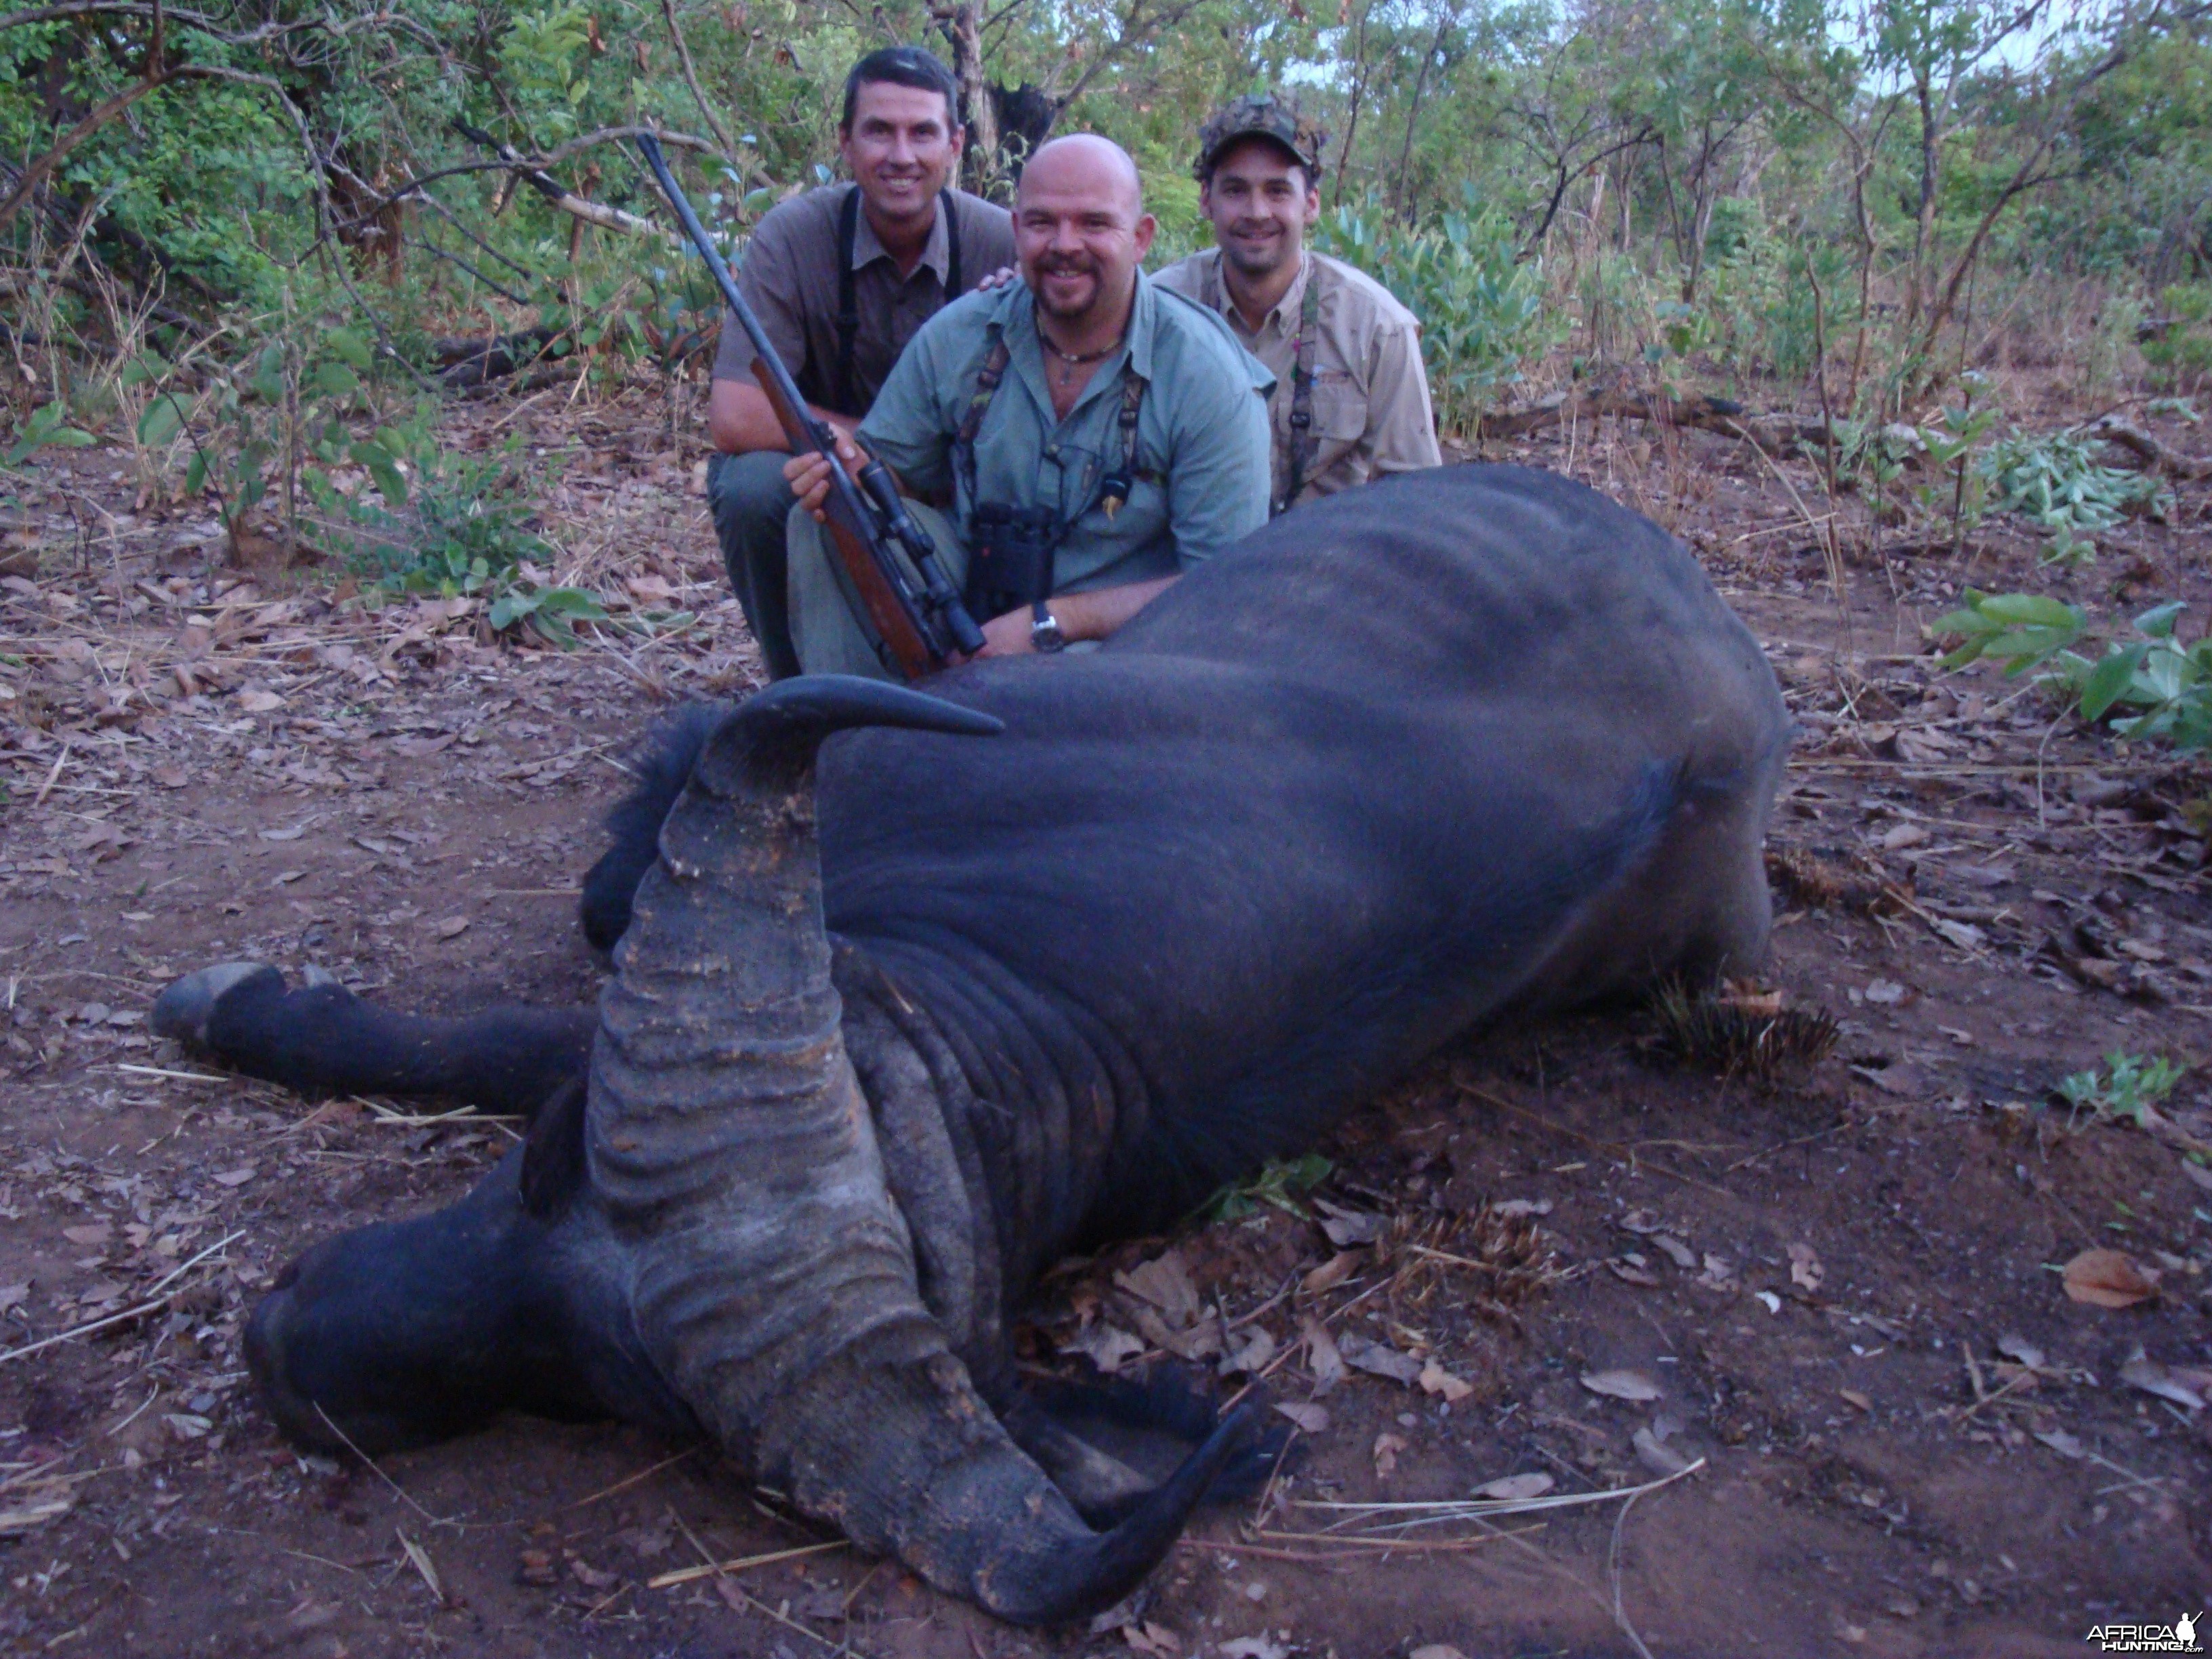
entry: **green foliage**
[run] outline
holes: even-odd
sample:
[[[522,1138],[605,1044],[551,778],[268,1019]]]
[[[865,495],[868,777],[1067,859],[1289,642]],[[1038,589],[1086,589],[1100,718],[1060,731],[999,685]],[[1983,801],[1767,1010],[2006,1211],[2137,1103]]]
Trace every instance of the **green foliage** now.
[[[258,346],[216,372],[199,391],[156,349],[143,350],[122,366],[120,383],[151,390],[132,434],[139,447],[165,464],[183,452],[183,486],[188,494],[212,491],[226,522],[235,525],[275,495],[295,517],[300,491],[327,488],[331,472],[349,465],[362,468],[389,502],[404,504],[409,489],[398,465],[404,441],[396,429],[380,423],[364,374],[373,361],[368,339],[347,326],[288,326],[280,318]]]
[[[1759,203],[1753,198],[1725,196],[1714,202],[1705,234],[1705,250],[1708,261],[1723,262],[1739,256],[1748,247],[1755,234],[1764,229]]]
[[[2114,643],[2094,663],[2068,652],[2057,659],[2057,677],[2062,688],[2075,699],[2081,717],[2094,721],[2127,710],[2111,724],[2115,733],[2130,738],[2162,738],[2185,750],[2212,746],[2212,640],[2202,639],[2185,646],[2174,639],[2174,627],[2184,605],[2172,601],[2134,618],[2135,641]]]
[[[0,466],[18,467],[32,454],[44,447],[77,447],[90,446],[99,441],[94,434],[67,424],[69,410],[65,404],[58,400],[37,408],[22,425],[14,443],[0,459]]]
[[[1923,511],[1947,517],[1954,539],[1981,520],[1988,483],[1984,471],[1970,463],[1974,447],[1995,424],[1999,411],[1993,406],[1973,408],[1972,398],[1986,388],[1982,377],[1971,373],[1960,378],[1967,400],[1957,406],[1943,408],[1936,424],[1918,427],[1918,434],[1929,464],[1937,477],[1916,491]]]
[[[2212,281],[2167,286],[2159,296],[2165,325],[2140,346],[2144,360],[2176,391],[2194,387],[2212,374]]]
[[[1263,1204],[1302,1218],[1308,1213],[1295,1200],[1295,1195],[1309,1192],[1328,1176],[1334,1168],[1329,1160],[1318,1154],[1308,1154],[1296,1160],[1272,1162],[1245,1182],[1224,1187],[1202,1206],[1200,1214],[1204,1220],[1241,1219],[1256,1213]]]
[[[497,454],[475,458],[440,452],[420,424],[402,432],[400,440],[415,467],[418,483],[401,512],[363,500],[325,499],[352,524],[350,565],[374,594],[485,599],[487,621],[495,633],[523,626],[563,647],[575,644],[574,622],[606,620],[606,612],[593,594],[544,581],[538,563],[553,560],[555,550],[529,527],[537,508],[516,441]]]
[[[2154,476],[2102,466],[2094,460],[2087,443],[2067,432],[2036,435],[2015,434],[1991,444],[1981,464],[1995,510],[2014,512],[2055,532],[2045,562],[2081,564],[2094,559],[2095,544],[2081,532],[2108,528],[2132,512],[2163,515],[2166,495]]]
[[[2142,1127],[2148,1115],[2170,1095],[2188,1070],[2162,1056],[2145,1057],[2117,1051],[2106,1054],[2104,1071],[2094,1067],[2065,1077],[2057,1089],[2077,1117],[2085,1111],[2095,1118],[2124,1121]]]
[[[2112,730],[2122,738],[2165,740],[2186,751],[2212,747],[2212,638],[2185,645],[2174,637],[2182,602],[2165,603],[2133,618],[2134,640],[2112,642],[2094,660],[2072,649],[2087,629],[2087,617],[2078,609],[2045,597],[2026,594],[1987,595],[1969,588],[1963,608],[1938,619],[1931,627],[1938,635],[1958,635],[1963,642],[1941,662],[1948,670],[1983,659],[2000,663],[2009,678],[2044,667],[2039,682],[2059,693],[2083,720],[2111,720]]]
[[[2079,609],[2045,596],[2018,593],[1990,595],[1969,587],[1963,597],[1961,608],[1936,619],[1930,629],[1936,636],[1960,635],[1963,642],[1942,659],[1940,665],[1949,672],[1984,659],[2000,664],[2008,678],[2015,678],[2057,656],[2080,639],[2087,623]]]
[[[1564,337],[1564,325],[1543,305],[1543,274],[1537,261],[1520,261],[1518,237],[1504,215],[1470,202],[1466,210],[1444,213],[1431,226],[1411,229],[1370,202],[1360,207],[1340,206],[1324,215],[1315,231],[1314,246],[1358,265],[1382,283],[1421,321],[1424,358],[1440,427],[1447,432],[1470,432],[1501,389],[1522,380],[1523,366]]]

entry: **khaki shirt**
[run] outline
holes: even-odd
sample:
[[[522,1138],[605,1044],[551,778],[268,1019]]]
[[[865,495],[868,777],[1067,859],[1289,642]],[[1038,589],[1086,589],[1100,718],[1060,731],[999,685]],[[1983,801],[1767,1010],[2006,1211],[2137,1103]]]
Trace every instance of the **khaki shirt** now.
[[[1177,574],[1258,529],[1268,517],[1268,431],[1264,398],[1272,384],[1265,368],[1239,347],[1221,319],[1139,275],[1127,338],[1099,367],[1064,420],[1054,412],[1030,290],[1020,281],[962,298],[930,319],[902,356],[857,433],[859,442],[923,497],[951,500],[963,542],[971,541],[977,502],[1048,508],[1067,528],[1054,556],[1053,592],[1110,586]],[[1110,515],[1099,502],[1101,481],[1125,461],[1119,417],[1128,374],[1146,380],[1136,422],[1136,473],[1127,501]],[[954,449],[994,342],[1003,337],[1011,357],[976,434],[972,484]]]
[[[1297,498],[1303,501],[1364,483],[1373,475],[1436,467],[1442,464],[1419,345],[1419,324],[1411,313],[1373,277],[1339,260],[1307,251],[1300,274],[1255,334],[1248,331],[1225,290],[1218,248],[1191,256],[1161,270],[1154,280],[1221,314],[1241,343],[1276,377],[1269,410],[1273,434],[1273,501],[1280,505],[1288,485],[1292,440],[1293,369],[1307,283],[1317,284],[1317,337],[1313,361],[1311,449]]]
[[[847,183],[823,186],[779,204],[759,221],[737,277],[742,293],[806,399],[830,409],[838,350],[838,222],[845,199],[858,186]],[[943,201],[920,262],[903,280],[862,211],[858,216],[852,262],[857,317],[852,377],[855,409],[835,411],[858,416],[869,407],[913,335],[952,296],[945,292],[950,250]],[[980,277],[1014,263],[1012,218],[1007,210],[957,190],[950,194],[960,234],[962,292],[971,291]],[[749,379],[756,353],[733,313],[726,312],[714,379]]]

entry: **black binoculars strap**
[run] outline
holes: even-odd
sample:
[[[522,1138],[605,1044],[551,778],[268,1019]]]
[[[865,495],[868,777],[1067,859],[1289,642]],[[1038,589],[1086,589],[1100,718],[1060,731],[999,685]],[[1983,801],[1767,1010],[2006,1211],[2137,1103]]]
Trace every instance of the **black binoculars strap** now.
[[[1292,507],[1318,457],[1318,445],[1312,434],[1312,394],[1315,358],[1317,348],[1318,273],[1310,263],[1306,272],[1298,333],[1294,346],[1291,410],[1288,419],[1291,430],[1286,486],[1273,512],[1279,514]]]
[[[972,505],[979,499],[975,459],[975,442],[986,416],[1001,385],[1012,356],[1002,330],[993,333],[992,343],[979,370],[975,387],[955,438],[952,453]],[[1110,520],[1127,501],[1137,476],[1139,415],[1148,380],[1127,369],[1116,425],[1123,446],[1121,465],[1103,477],[1095,504],[1103,507]],[[1061,522],[1060,536],[1082,514],[1080,510]]]
[[[839,306],[836,321],[838,350],[831,390],[833,412],[856,418],[866,412],[856,404],[854,394],[853,369],[859,322],[855,275],[853,267],[861,200],[860,188],[855,184],[848,192],[840,209],[836,259],[839,286]],[[941,303],[948,303],[962,293],[963,271],[957,211],[950,190],[940,191],[939,201],[947,232],[947,258]]]
[[[952,460],[966,489],[971,513],[981,504],[974,447],[983,421],[1004,380],[1012,356],[1002,329],[994,331],[990,347],[977,373],[976,385],[955,437]],[[1103,477],[1094,501],[1112,519],[1128,499],[1137,475],[1139,416],[1148,381],[1131,370],[1124,370],[1124,383],[1115,422],[1121,442],[1121,464]],[[1086,507],[1055,522],[1050,538],[1051,549],[1054,550]],[[1022,603],[1049,597],[1048,592],[1020,596]],[[973,552],[977,532],[973,522],[966,527]]]

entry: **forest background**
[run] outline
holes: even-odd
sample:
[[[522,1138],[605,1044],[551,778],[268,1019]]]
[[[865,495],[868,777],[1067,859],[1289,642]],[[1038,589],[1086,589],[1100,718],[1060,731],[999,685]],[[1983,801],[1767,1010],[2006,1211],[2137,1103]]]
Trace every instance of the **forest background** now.
[[[1330,130],[1318,243],[1364,264],[1419,315],[1443,428],[1474,441],[1486,415],[1571,386],[1677,400],[1714,393],[1816,416],[1828,485],[1895,465],[1900,442],[1942,459],[2007,440],[1983,369],[2027,361],[2059,372],[2086,404],[2148,389],[2191,404],[2212,368],[2212,4],[1985,5],[1972,0],[1668,0],[1641,5],[1479,0],[248,0],[210,9],[150,0],[64,0],[0,15],[0,331],[7,353],[0,460],[15,466],[45,446],[112,442],[129,449],[143,497],[204,498],[231,532],[338,549],[371,586],[503,595],[504,623],[591,614],[590,599],[529,581],[531,477],[517,455],[449,455],[437,438],[446,402],[490,383],[656,386],[686,430],[720,307],[623,135],[663,128],[703,212],[741,254],[748,226],[783,195],[832,177],[842,77],[860,52],[896,40],[929,44],[957,69],[971,133],[967,183],[1005,198],[1026,151],[1051,131],[1103,131],[1139,157],[1167,258],[1206,240],[1190,167],[1197,123],[1227,95],[1285,88]]]

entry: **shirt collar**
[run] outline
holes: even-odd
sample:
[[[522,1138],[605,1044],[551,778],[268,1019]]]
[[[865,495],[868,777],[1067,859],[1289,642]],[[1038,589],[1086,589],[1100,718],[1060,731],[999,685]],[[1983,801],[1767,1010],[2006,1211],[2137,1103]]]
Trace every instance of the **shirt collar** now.
[[[1295,334],[1307,286],[1316,272],[1312,251],[1302,248],[1300,269],[1283,296],[1264,318],[1260,333],[1263,336],[1272,328],[1285,337]],[[1224,257],[1218,247],[1212,252],[1212,266],[1207,287],[1217,310],[1241,336],[1245,331],[1243,322],[1229,292],[1223,270]]]
[[[945,195],[940,191],[931,230],[917,268],[927,267],[938,278],[941,286],[947,279],[949,269],[949,234],[946,221],[948,208]],[[866,269],[877,260],[892,258],[873,229],[864,200],[857,215],[851,267],[856,272]],[[860,186],[856,184],[850,187],[857,193]]]
[[[993,321],[1006,343],[1011,364],[1029,380],[1043,408],[1050,410],[1043,349],[1037,336],[1034,297],[1024,282],[1017,278],[995,291],[999,302]],[[1125,357],[1128,370],[1149,382],[1153,380],[1152,358],[1160,298],[1150,277],[1138,270],[1132,315],[1123,349],[1104,362],[1070,412],[1070,417],[1119,380]]]

